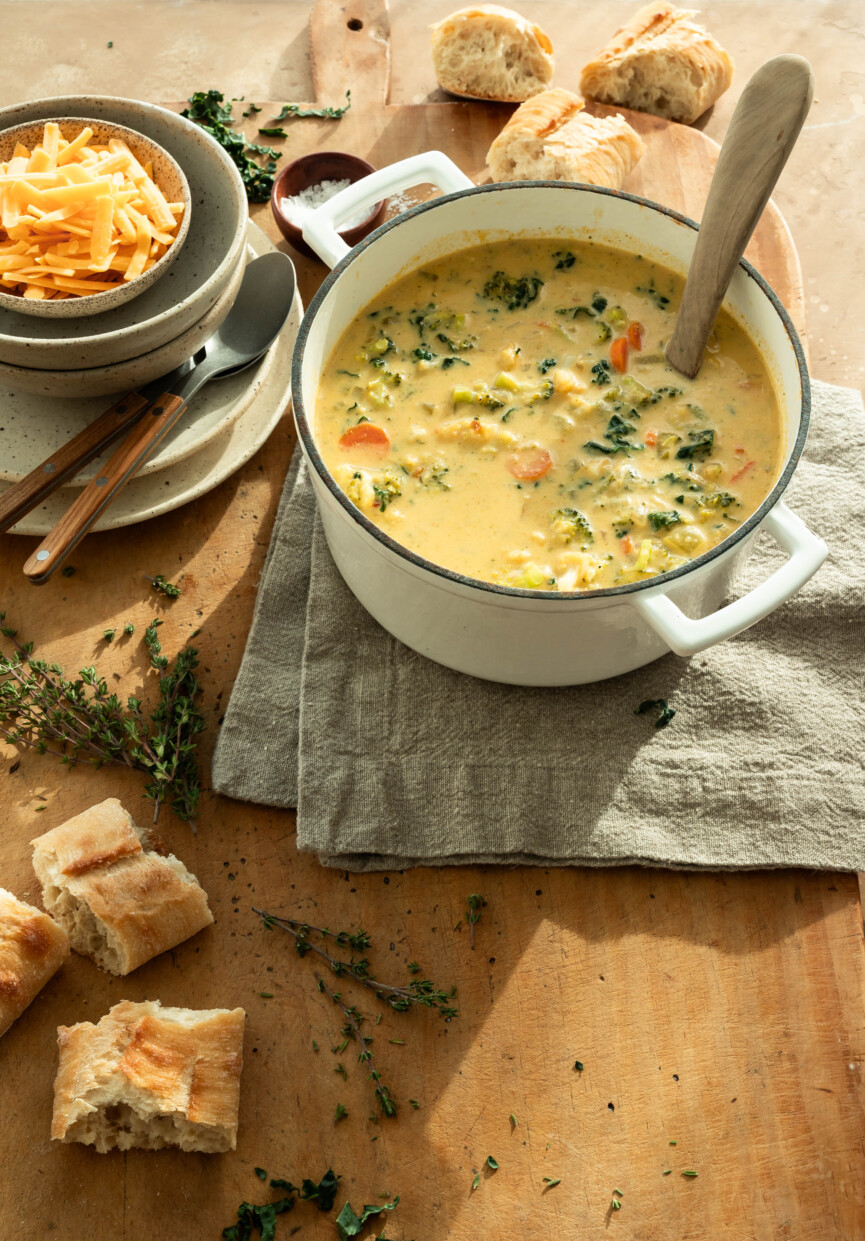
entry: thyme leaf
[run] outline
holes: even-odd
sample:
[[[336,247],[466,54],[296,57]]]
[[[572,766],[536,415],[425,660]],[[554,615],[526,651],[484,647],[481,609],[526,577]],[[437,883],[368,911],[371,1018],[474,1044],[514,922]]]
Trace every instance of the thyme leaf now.
[[[339,119],[351,108],[351,94],[349,89],[345,91],[346,104],[340,107],[326,107],[305,109],[298,103],[288,103],[284,104],[279,114],[272,117],[275,122],[280,122],[292,118],[300,119],[305,118]]]

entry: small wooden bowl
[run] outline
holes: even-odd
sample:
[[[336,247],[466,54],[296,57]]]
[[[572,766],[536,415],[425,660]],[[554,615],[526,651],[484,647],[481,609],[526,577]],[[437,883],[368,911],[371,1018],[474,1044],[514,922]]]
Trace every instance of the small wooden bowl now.
[[[349,181],[353,184],[376,170],[367,161],[348,153],[328,151],[312,153],[297,159],[283,168],[273,183],[271,197],[271,208],[278,227],[283,236],[295,249],[314,259],[318,257],[303,239],[301,230],[286,217],[281,205],[281,199],[299,195],[305,190],[324,181]],[[388,201],[384,199],[374,205],[366,218],[354,227],[341,229],[339,236],[352,248],[383,221]]]
[[[105,146],[111,138],[121,138],[141,163],[151,162],[154,181],[170,202],[184,202],[184,212],[176,231],[174,240],[162,257],[147,271],[116,288],[57,301],[30,300],[16,294],[0,291],[0,307],[23,314],[47,318],[79,318],[100,314],[134,298],[160,278],[177,256],[189,230],[191,205],[191,193],[185,174],[175,159],[153,140],[128,127],[103,120],[74,117],[57,117],[24,123],[0,132],[0,161],[8,161],[18,142],[31,149],[40,142],[46,120],[53,120],[58,124],[62,137],[71,142],[88,125],[93,131],[92,143]]]

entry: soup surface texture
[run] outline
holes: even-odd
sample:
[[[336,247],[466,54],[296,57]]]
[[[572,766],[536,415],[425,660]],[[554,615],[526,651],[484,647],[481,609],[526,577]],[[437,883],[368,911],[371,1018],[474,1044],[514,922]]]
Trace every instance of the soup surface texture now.
[[[569,592],[621,585],[677,568],[721,541],[761,504],[779,474],[784,430],[772,382],[754,344],[726,311],[721,313],[697,379],[687,380],[667,365],[663,351],[673,326],[684,282],[658,264],[593,243],[555,240],[480,245],[449,256],[394,282],[353,321],[331,354],[319,389],[315,437],[327,467],[352,502],[393,538],[434,563],[474,578],[520,588]]]

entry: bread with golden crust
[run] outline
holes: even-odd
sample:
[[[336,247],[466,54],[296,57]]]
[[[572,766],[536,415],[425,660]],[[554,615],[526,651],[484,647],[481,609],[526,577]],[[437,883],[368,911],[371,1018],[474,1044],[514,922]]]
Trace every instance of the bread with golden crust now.
[[[492,4],[481,4],[458,10],[432,27],[432,54],[437,81],[443,89],[463,97],[502,102],[520,102],[544,90],[552,78],[554,67],[552,43],[542,29],[512,10]]]
[[[593,61],[583,67],[579,87],[585,96],[606,104],[627,107],[684,123],[692,123],[730,87],[733,75],[733,64],[729,56],[711,34],[692,20],[697,11],[679,9],[664,0],[655,0],[639,10],[613,37]]]
[[[618,189],[643,153],[644,145],[638,134],[619,116],[598,118],[585,113],[583,99],[569,91],[558,88],[539,94],[520,106],[491,145],[486,159],[494,181],[553,180],[584,183]]]
[[[0,888],[0,1037],[5,1033],[57,970],[69,953],[69,942],[65,931],[43,912],[17,898],[5,889]]]
[[[33,866],[42,885],[45,907],[67,932],[72,947],[111,973],[125,975],[157,955],[180,943],[214,921],[205,894],[196,879],[174,855],[163,856],[144,847],[141,832],[117,799],[108,799],[33,840]]]
[[[93,1145],[98,1152],[138,1147],[151,1150],[175,1145],[186,1151],[218,1152],[235,1149],[236,1143],[245,1010],[194,1010],[162,1007],[158,1001],[123,1002],[116,1005],[95,1024],[88,1022],[58,1028],[59,1063],[55,1084],[51,1139]]]

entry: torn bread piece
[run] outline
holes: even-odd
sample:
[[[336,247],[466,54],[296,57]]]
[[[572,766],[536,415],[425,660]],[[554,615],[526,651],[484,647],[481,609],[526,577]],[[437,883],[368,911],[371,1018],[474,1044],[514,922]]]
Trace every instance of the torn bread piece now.
[[[464,97],[501,102],[520,102],[544,90],[552,78],[554,67],[552,43],[543,30],[514,11],[494,4],[482,4],[456,11],[432,27],[432,54],[437,81],[444,90]]]
[[[85,1022],[58,1029],[59,1058],[51,1135],[53,1139],[92,1145],[100,1152],[137,1147],[151,1150],[171,1146],[209,1153],[235,1150],[236,1141],[245,1010],[193,1010],[160,1006],[159,1001],[123,1002],[116,1005],[97,1023]]]
[[[657,0],[640,9],[613,37],[594,60],[583,68],[579,87],[584,95],[606,104],[627,107],[684,123],[693,123],[732,85],[733,64],[728,54],[706,30],[692,20],[697,11],[678,9],[664,0]]]
[[[195,878],[175,856],[145,849],[146,838],[117,799],[108,799],[32,841],[34,870],[42,886],[45,907],[66,930],[72,947],[111,973],[125,975],[152,958],[184,941],[213,921],[206,895]]]
[[[12,893],[0,887],[0,1037],[4,1034],[27,1007],[59,967],[70,951],[69,941],[65,931],[46,914],[34,907],[17,899]]]
[[[595,117],[583,112],[584,100],[571,92],[559,88],[539,94],[520,106],[491,145],[486,159],[494,181],[503,182],[538,179],[577,182],[619,189],[645,149],[641,138],[621,116]]]

